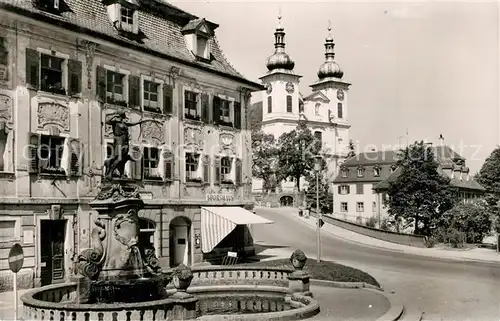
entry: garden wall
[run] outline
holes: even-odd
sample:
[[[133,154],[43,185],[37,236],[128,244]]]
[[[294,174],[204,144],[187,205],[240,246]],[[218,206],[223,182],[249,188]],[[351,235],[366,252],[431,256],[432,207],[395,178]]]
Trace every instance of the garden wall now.
[[[323,215],[324,222],[364,235],[372,237],[378,239],[394,243],[418,247],[425,247],[424,242],[424,237],[419,235],[399,233],[390,231],[386,231],[375,228],[373,228],[358,224],[334,218],[328,215]]]

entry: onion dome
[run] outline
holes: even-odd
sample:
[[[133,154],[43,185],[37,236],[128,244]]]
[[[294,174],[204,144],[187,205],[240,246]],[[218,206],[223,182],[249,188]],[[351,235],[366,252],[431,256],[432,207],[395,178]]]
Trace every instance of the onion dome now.
[[[329,78],[334,77],[339,79],[343,77],[343,72],[338,64],[334,60],[335,55],[334,50],[334,46],[335,46],[333,38],[330,33],[331,27],[328,28],[329,34],[325,40],[325,56],[326,60],[320,67],[317,75],[318,75],[319,79]]]
[[[271,71],[277,69],[293,70],[295,63],[285,51],[285,44],[284,39],[285,35],[284,28],[281,27],[281,16],[278,16],[278,27],[274,33],[275,37],[275,53],[266,59],[266,66],[270,72]]]

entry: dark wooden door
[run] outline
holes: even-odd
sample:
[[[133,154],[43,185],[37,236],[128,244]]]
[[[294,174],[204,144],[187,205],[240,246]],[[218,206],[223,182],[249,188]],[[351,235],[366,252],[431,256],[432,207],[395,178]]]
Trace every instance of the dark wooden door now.
[[[42,286],[63,281],[65,273],[64,258],[64,248],[65,234],[66,220],[41,220],[41,280]]]

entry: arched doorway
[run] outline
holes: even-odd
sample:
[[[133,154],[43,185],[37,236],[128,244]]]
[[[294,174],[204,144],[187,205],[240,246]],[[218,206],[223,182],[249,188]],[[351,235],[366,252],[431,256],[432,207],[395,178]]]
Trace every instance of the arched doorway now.
[[[188,218],[184,217],[177,217],[170,222],[169,231],[170,241],[169,245],[170,267],[174,267],[183,264],[188,265],[190,264],[191,248],[191,222]]]
[[[285,207],[289,207],[293,206],[293,197],[289,196],[282,196],[280,199],[280,206]]]

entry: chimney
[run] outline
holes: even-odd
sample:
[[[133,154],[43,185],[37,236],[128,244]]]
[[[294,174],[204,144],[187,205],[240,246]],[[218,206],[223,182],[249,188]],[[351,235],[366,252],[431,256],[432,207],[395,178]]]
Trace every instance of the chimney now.
[[[439,144],[440,146],[444,146],[444,138],[442,134],[440,134],[439,139]]]

